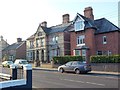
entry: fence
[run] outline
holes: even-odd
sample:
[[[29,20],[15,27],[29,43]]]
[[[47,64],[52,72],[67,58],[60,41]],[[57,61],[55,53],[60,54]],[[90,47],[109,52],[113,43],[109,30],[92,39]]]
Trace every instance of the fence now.
[[[17,70],[14,65],[12,66],[11,67],[12,73],[11,71],[12,80],[4,81],[0,82],[0,88],[3,90],[14,90],[19,89],[19,90],[23,89],[23,88],[28,90],[32,90],[32,67],[29,63],[28,65],[24,65],[23,68],[24,73],[23,71],[24,76],[23,79],[17,79]]]

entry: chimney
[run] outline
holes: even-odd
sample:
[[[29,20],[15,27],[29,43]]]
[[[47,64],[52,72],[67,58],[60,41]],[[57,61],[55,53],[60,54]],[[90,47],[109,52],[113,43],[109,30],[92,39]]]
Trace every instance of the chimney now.
[[[61,23],[66,24],[64,23],[69,23],[69,14],[65,14],[61,17],[63,17],[63,22]]]
[[[84,11],[84,16],[87,18],[94,20],[93,10],[92,7],[86,7]]]
[[[17,42],[21,42],[22,40],[22,38],[17,38]]]
[[[40,24],[40,25],[44,27],[47,27],[47,22],[45,21]]]
[[[0,36],[0,41],[3,41],[3,36]]]

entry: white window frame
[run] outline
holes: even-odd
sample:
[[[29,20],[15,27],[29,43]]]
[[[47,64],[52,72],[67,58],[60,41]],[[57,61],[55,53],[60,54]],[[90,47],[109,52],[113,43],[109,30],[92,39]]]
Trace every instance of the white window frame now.
[[[81,51],[79,50],[74,50],[74,56],[79,55],[81,56]],[[76,53],[77,51],[78,53],[79,54]]]
[[[84,22],[85,21],[81,19],[81,18],[78,18],[75,23],[74,25],[75,29],[75,31],[79,31],[84,30],[84,25],[85,27]]]
[[[81,35],[77,37],[77,46],[81,46],[85,45],[85,35]]]
[[[99,52],[101,52],[102,54],[100,55],[104,55],[103,54],[103,51],[98,51],[97,50],[97,55],[99,55]]]
[[[107,36],[103,36],[103,44],[107,44]]]
[[[45,46],[44,45],[44,38],[41,38],[41,47]]]
[[[52,39],[53,42],[56,43],[58,42],[58,36],[53,36]]]

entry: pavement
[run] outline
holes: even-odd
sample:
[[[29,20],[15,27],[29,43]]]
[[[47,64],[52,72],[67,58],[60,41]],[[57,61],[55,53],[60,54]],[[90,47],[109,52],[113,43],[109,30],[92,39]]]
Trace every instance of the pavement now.
[[[90,73],[100,74],[104,74],[108,75],[106,74],[111,75],[115,75],[120,76],[120,73],[118,72],[111,72],[99,71],[91,71]],[[33,70],[40,70],[49,71],[53,71],[57,72],[58,71],[57,68],[45,68],[37,67],[33,67]]]

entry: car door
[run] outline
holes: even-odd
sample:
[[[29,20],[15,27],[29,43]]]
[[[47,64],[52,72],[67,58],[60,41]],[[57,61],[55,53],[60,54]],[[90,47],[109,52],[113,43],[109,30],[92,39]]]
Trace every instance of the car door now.
[[[75,67],[76,68],[78,64],[75,60],[72,64],[71,69],[72,67],[72,71],[74,71]]]
[[[69,62],[65,64],[65,66],[64,70],[67,71],[72,71],[72,62]]]

